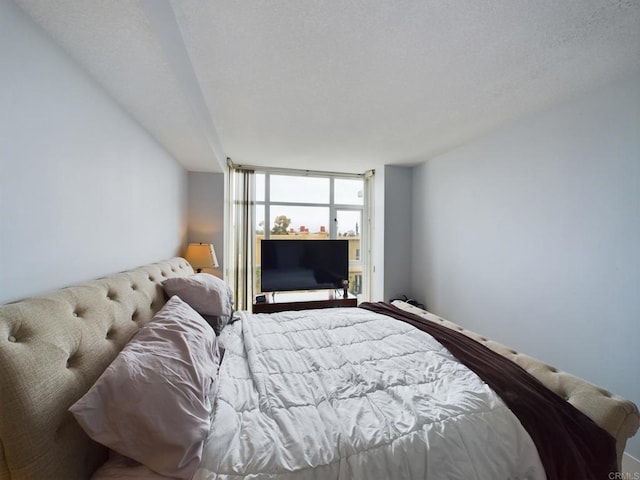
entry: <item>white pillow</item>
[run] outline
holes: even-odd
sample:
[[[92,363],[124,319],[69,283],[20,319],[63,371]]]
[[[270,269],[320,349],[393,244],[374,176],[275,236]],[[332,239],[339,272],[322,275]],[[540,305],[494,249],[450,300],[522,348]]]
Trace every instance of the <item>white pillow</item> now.
[[[223,316],[231,316],[233,313],[233,292],[224,281],[213,275],[205,273],[199,273],[188,276],[182,277],[175,277],[167,279],[162,282],[165,292],[169,296],[176,295],[202,315]]]
[[[179,298],[174,296],[165,305],[129,342],[86,394],[69,409],[85,431],[92,439],[138,462],[163,475],[180,478],[191,478],[200,463],[203,445],[209,432],[211,408],[209,394],[219,366],[219,352],[214,332],[201,316]]]

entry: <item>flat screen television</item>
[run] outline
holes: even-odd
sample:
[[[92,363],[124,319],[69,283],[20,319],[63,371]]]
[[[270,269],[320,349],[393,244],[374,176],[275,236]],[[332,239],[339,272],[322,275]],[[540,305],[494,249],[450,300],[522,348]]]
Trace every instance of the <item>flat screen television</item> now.
[[[275,239],[261,241],[261,291],[266,292],[305,290],[340,289],[343,287],[343,281],[349,278],[348,240],[284,240]]]

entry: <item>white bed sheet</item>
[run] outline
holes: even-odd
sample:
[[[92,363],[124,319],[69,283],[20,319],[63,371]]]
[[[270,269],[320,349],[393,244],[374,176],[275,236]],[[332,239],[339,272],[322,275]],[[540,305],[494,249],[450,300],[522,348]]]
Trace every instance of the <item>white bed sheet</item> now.
[[[402,322],[358,308],[342,308],[271,314],[241,314],[241,321],[227,327],[220,338],[226,350],[221,367],[210,436],[205,446],[202,463],[194,478],[198,480],[263,479],[497,479],[546,479],[545,474],[533,442],[518,420],[488,386],[429,335]],[[99,475],[99,479],[132,479],[157,480],[152,472],[140,470],[138,477]]]

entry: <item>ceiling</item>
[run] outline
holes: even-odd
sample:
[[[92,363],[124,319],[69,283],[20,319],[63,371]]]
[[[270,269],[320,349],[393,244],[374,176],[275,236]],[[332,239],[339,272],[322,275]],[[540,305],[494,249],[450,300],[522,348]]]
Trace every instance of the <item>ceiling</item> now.
[[[221,172],[228,156],[237,164],[358,173],[387,164],[412,165],[479,137],[503,125],[640,70],[640,0],[458,0],[451,2],[432,0],[14,0],[189,171]]]

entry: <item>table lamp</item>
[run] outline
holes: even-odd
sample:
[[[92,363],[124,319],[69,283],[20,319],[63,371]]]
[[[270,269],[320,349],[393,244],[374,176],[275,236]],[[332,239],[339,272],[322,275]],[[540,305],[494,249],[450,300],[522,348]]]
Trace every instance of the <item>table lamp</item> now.
[[[190,263],[197,273],[201,272],[203,268],[216,268],[219,266],[213,245],[212,244],[194,243],[189,243],[185,256],[188,262]]]

